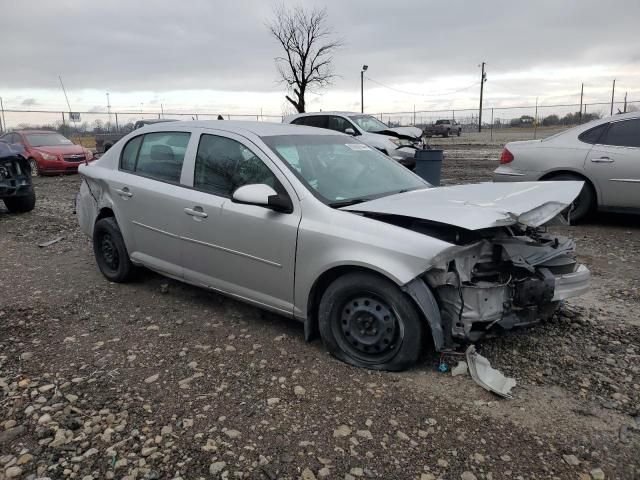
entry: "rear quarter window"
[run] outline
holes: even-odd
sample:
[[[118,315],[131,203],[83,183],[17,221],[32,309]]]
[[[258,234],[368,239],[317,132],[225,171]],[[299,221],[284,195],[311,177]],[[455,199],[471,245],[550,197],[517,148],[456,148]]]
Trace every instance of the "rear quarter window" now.
[[[594,144],[598,143],[603,133],[606,129],[609,124],[605,122],[605,124],[600,125],[590,129],[580,134],[578,137],[579,140],[585,143]]]
[[[139,136],[130,140],[125,146],[122,152],[120,162],[120,169],[128,171],[134,171],[137,156],[143,136]]]

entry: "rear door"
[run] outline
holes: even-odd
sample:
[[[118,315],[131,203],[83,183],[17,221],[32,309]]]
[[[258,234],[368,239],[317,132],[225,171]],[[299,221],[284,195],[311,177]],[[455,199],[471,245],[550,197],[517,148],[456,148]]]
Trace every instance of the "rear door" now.
[[[182,256],[181,223],[184,215],[182,198],[187,189],[181,182],[184,160],[190,150],[195,151],[195,144],[190,148],[191,133],[182,131],[149,133],[135,137],[128,141],[121,153],[119,171],[111,182],[111,191],[118,220],[131,258],[151,268],[178,278],[182,277]]]
[[[612,207],[640,207],[640,118],[612,121],[597,143],[593,146],[586,159],[585,168],[593,179],[598,183],[601,196],[600,205]]]

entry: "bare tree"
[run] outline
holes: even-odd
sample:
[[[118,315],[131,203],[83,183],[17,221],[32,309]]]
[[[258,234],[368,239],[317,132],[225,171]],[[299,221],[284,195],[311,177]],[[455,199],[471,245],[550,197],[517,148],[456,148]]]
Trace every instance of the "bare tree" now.
[[[334,76],[331,66],[335,50],[342,46],[341,40],[332,40],[333,33],[331,29],[326,26],[327,20],[326,8],[307,10],[300,6],[289,9],[282,5],[275,9],[273,22],[267,26],[270,32],[284,50],[284,55],[275,58],[276,65],[282,81],[294,92],[296,98],[286,95],[287,101],[291,103],[299,113],[305,112],[305,94],[313,88],[323,88],[330,84]]]

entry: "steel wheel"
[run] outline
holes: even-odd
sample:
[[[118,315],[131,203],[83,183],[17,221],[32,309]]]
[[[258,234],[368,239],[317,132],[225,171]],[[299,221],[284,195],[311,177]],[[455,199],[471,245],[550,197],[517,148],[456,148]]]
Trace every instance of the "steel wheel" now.
[[[355,358],[365,362],[383,362],[395,356],[400,348],[404,337],[404,327],[390,306],[385,301],[370,293],[366,293],[351,298],[342,305],[339,328],[334,329],[336,339],[342,348]]]
[[[125,244],[115,218],[111,217],[107,217],[97,221],[94,228],[93,241],[93,247],[94,253],[99,269],[108,280],[115,282],[125,282],[132,276],[134,267],[130,260]]]
[[[100,239],[100,250],[105,266],[114,271],[118,271],[119,261],[119,256],[117,248],[110,234],[104,233]]]

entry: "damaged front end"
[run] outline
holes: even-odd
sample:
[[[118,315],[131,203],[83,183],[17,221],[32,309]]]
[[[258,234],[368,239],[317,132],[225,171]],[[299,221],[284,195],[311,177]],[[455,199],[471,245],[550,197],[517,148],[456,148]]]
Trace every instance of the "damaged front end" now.
[[[575,255],[575,243],[571,239],[551,234],[539,227],[535,228],[518,225],[510,227],[496,228],[473,232],[475,241],[454,246],[446,251],[436,259],[435,266],[423,275],[423,280],[431,287],[439,304],[445,344],[450,345],[457,339],[474,342],[484,336],[534,324],[551,317],[561,300],[582,294],[589,289],[590,273],[586,266],[578,264]]]

